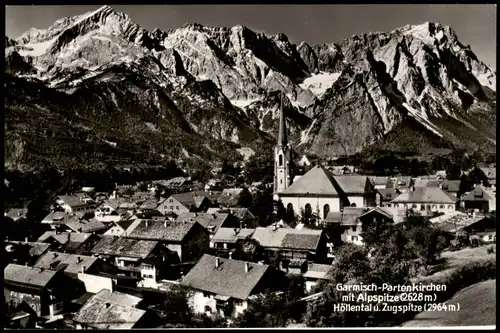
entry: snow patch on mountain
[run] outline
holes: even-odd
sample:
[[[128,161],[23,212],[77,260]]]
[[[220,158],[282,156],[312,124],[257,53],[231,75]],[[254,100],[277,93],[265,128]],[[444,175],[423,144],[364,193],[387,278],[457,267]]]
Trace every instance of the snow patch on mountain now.
[[[319,74],[315,74],[310,77],[306,78],[299,86],[303,89],[309,90],[318,97],[321,97],[325,93],[327,89],[331,88],[334,82],[340,77],[341,73],[334,73],[320,72]]]
[[[56,38],[43,42],[39,43],[24,44],[21,48],[20,46],[19,53],[22,56],[28,56],[37,57],[42,55],[46,53],[48,49],[52,46]]]
[[[317,122],[317,118],[313,120],[313,121],[309,127],[309,128],[301,132],[301,138],[299,144],[296,146],[299,146],[303,144],[306,144],[310,139],[309,135],[312,129],[316,123]]]
[[[425,115],[427,114],[420,112],[412,107],[406,103],[401,104],[408,110],[411,116],[412,116],[423,125],[432,132],[442,138],[443,136],[444,135],[440,134],[436,127],[427,119],[422,116],[422,114]]]
[[[252,99],[246,99],[234,100],[230,100],[231,104],[239,108],[244,108],[252,104],[262,100],[262,98],[256,98]]]

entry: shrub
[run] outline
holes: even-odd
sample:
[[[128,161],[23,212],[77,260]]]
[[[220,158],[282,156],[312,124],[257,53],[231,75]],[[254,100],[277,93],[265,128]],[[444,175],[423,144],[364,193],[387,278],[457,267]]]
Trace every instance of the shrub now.
[[[495,247],[493,246],[489,247],[487,250],[487,254],[490,254],[495,253]]]

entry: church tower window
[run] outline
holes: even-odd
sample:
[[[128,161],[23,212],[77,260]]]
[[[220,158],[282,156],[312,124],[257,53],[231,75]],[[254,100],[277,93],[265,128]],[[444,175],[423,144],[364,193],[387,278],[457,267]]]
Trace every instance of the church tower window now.
[[[325,204],[323,208],[323,217],[325,220],[327,216],[330,211],[330,206],[327,204]]]
[[[283,155],[280,154],[279,157],[279,166],[283,166]]]

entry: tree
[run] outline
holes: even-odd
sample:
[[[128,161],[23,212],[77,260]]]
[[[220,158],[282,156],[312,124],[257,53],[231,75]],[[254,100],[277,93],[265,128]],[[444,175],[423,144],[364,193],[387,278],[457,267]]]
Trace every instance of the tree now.
[[[163,304],[163,308],[161,314],[162,319],[166,322],[167,325],[171,325],[175,327],[190,327],[192,324],[193,310],[189,304],[188,299],[190,295],[190,291],[186,287],[179,285],[172,285],[171,289],[166,292],[165,299]]]
[[[261,260],[260,256],[261,248],[260,243],[254,239],[248,238],[238,242],[235,250],[232,256],[233,259],[246,261],[255,262]]]
[[[338,283],[345,283],[363,276],[370,272],[370,262],[368,258],[368,253],[367,248],[349,243],[342,246],[341,247],[335,258],[335,262],[331,274],[332,278]]]
[[[452,163],[448,165],[446,169],[446,178],[450,180],[455,180],[460,179],[461,174],[461,170],[459,166],[457,164],[453,163]]]
[[[376,220],[368,219],[363,220],[361,236],[366,247],[370,249],[379,245],[387,240],[389,234],[392,233],[393,227],[393,222],[387,219],[383,218],[379,219],[377,218]]]

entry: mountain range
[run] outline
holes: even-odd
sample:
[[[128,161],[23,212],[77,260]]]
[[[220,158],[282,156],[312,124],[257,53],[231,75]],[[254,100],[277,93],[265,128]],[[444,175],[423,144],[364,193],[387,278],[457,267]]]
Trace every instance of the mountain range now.
[[[296,151],[314,153],[324,157],[346,156],[375,149],[421,154],[456,149],[495,151],[496,147],[496,72],[479,60],[469,46],[463,45],[450,27],[432,22],[402,27],[390,32],[370,32],[330,44],[310,45],[305,42],[294,44],[283,34],[269,36],[242,26],[228,27],[209,27],[190,23],[171,31],[146,31],[124,14],[115,12],[109,5],[78,16],[61,18],[45,30],[32,28],[16,39],[5,37],[6,132],[5,169],[33,170],[43,165],[60,168],[141,163],[158,165],[167,161],[174,161],[181,165],[212,165],[223,160],[240,161],[269,149],[275,144],[281,95],[291,143]]]

